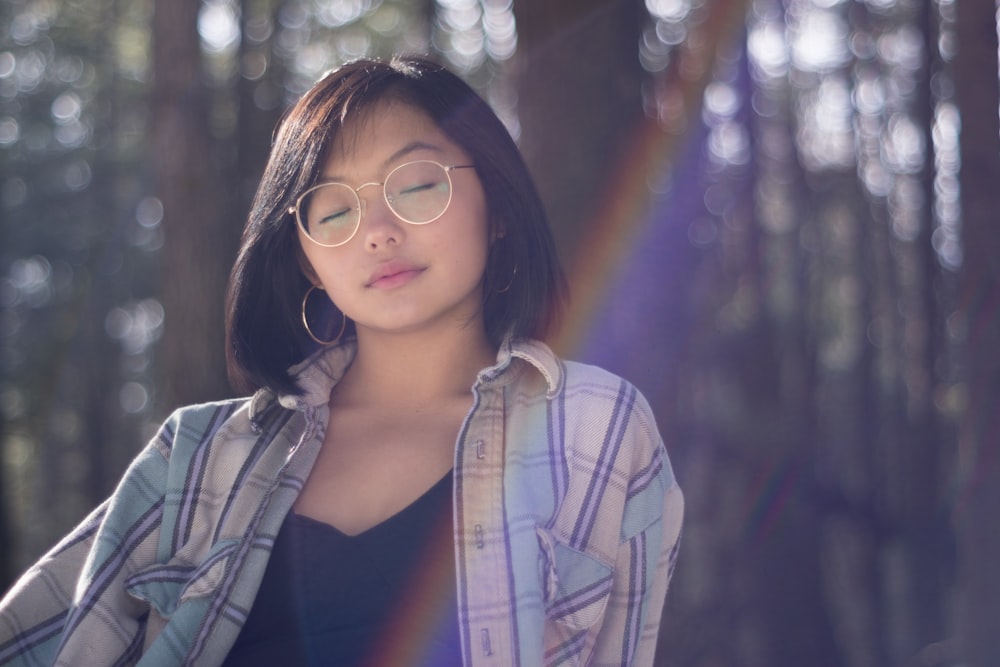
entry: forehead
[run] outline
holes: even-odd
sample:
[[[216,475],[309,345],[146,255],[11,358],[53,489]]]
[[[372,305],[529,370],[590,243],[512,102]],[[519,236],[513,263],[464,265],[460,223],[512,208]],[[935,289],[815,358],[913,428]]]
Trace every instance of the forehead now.
[[[411,104],[395,100],[382,100],[348,118],[336,132],[327,151],[327,168],[385,159],[410,145],[419,144],[433,147],[443,153],[452,152],[458,148],[425,111]]]

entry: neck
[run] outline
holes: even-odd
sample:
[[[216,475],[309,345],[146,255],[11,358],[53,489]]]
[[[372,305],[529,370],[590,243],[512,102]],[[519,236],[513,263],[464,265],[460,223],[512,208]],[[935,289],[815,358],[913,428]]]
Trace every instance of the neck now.
[[[467,397],[479,371],[495,363],[496,349],[489,343],[482,326],[445,332],[439,331],[417,334],[390,334],[358,328],[357,354],[347,373],[337,388],[338,397],[350,401],[389,408],[416,409],[441,401]]]

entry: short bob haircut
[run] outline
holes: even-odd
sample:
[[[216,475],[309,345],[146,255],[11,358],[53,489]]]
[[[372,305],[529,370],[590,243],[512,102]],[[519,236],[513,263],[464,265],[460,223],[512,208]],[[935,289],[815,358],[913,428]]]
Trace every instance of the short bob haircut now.
[[[483,309],[487,338],[497,347],[507,337],[541,338],[551,331],[560,313],[566,289],[543,205],[518,148],[495,113],[465,82],[441,66],[421,57],[396,57],[388,62],[366,59],[348,63],[324,76],[286,113],[276,130],[269,158],[251,208],[229,284],[226,321],[227,366],[233,386],[243,392],[265,387],[280,393],[301,393],[288,369],[318,349],[306,333],[301,320],[302,299],[311,284],[301,268],[297,225],[289,210],[298,195],[318,182],[330,146],[347,123],[371,111],[381,100],[407,103],[427,114],[447,136],[470,155],[485,194],[492,243],[483,280]],[[339,312],[329,315],[339,328]],[[351,324],[344,337],[354,334]]]

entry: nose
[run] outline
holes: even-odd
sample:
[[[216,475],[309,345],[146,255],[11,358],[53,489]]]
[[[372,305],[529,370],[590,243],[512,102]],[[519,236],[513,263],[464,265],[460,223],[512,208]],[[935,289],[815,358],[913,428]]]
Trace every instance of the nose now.
[[[405,236],[404,224],[390,209],[383,195],[381,187],[371,189],[367,195],[359,192],[363,205],[361,228],[366,248],[371,251],[376,251],[385,247],[401,243]]]

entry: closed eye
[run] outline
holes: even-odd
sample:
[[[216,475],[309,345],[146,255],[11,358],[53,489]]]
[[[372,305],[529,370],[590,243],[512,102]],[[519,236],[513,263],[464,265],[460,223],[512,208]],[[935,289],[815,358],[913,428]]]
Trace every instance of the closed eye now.
[[[320,218],[317,222],[319,225],[344,222],[348,217],[351,211],[350,207],[338,211],[330,213]]]

